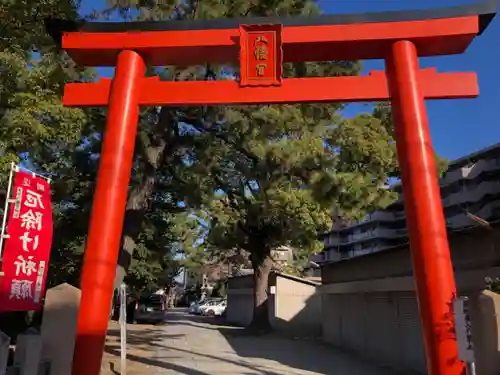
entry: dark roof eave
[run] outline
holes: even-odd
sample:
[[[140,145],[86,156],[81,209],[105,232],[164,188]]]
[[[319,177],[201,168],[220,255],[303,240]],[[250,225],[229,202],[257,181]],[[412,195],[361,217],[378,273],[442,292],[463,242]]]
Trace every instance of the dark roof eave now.
[[[479,35],[486,29],[498,11],[498,0],[484,0],[480,2],[450,7],[413,10],[344,14],[329,14],[307,17],[258,17],[223,19],[210,20],[141,22],[102,22],[72,21],[48,18],[45,23],[47,31],[59,46],[61,44],[62,34],[66,32],[87,32],[112,33],[142,31],[172,31],[222,29],[231,29],[238,28],[240,24],[281,24],[286,27],[295,26],[308,26],[335,25],[363,23],[372,23],[395,22],[473,16],[479,16]]]
[[[276,271],[272,271],[272,274],[301,283],[313,286],[317,286],[321,285],[321,281],[315,281],[300,277],[280,272]],[[245,278],[253,277],[253,273],[251,274],[232,276],[231,276],[227,279],[234,279]]]

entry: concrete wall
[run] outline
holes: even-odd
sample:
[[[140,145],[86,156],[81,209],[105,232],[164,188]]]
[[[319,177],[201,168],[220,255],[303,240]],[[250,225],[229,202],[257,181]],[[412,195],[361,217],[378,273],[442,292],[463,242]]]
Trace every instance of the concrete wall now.
[[[226,316],[226,320],[233,325],[245,327],[250,324],[253,316],[253,297],[251,289],[234,290],[228,289],[227,302]]]
[[[389,366],[406,373],[412,371],[425,374],[425,360],[416,300],[412,292],[398,292],[394,293],[384,293],[328,294],[323,294],[323,341],[354,352],[383,365]]]
[[[409,248],[402,248],[330,264],[323,267],[322,271],[323,286],[321,287],[322,305],[323,337],[326,342],[351,350],[362,356],[384,365],[406,372],[426,373],[426,365],[418,307],[415,294]],[[485,292],[485,276],[500,277],[500,258],[495,239],[490,232],[483,230],[471,230],[453,235],[450,240],[456,282],[459,295],[467,295],[471,300],[471,314],[473,337],[477,360],[478,375],[500,375],[499,340],[497,310],[500,306],[498,295]]]
[[[253,275],[246,275],[244,276],[233,277],[228,279],[227,301],[226,320],[230,323],[239,326],[248,326],[252,320],[253,314]],[[270,280],[270,284],[272,284],[272,280]]]
[[[471,309],[472,331],[477,374],[482,375],[500,375],[500,295],[489,291],[484,291],[470,295]]]
[[[276,290],[274,304],[276,310],[273,323],[277,329],[293,331],[298,334],[321,335],[321,297],[317,290],[317,286],[278,276],[276,281]]]
[[[269,292],[268,297],[269,317],[272,327],[278,330],[292,332],[296,334],[321,334],[321,298],[317,291],[317,285],[308,281],[281,276],[273,274],[269,281]],[[226,313],[226,318],[229,323],[241,326],[248,326],[253,316],[253,280],[251,275],[231,278],[228,283],[228,305]]]
[[[373,282],[369,289],[366,284],[337,285],[333,284],[322,287],[322,335],[325,342],[350,350],[376,362],[405,372],[409,371],[426,374],[426,366],[419,312],[413,285],[413,278],[390,278]],[[476,356],[476,366],[480,375],[500,375],[500,348],[499,333],[500,295],[487,291],[471,291],[485,286],[479,286],[477,272],[469,271],[457,274],[458,287],[461,295],[467,295],[470,299],[470,303],[473,340]],[[492,268],[487,274],[500,275],[500,268]]]

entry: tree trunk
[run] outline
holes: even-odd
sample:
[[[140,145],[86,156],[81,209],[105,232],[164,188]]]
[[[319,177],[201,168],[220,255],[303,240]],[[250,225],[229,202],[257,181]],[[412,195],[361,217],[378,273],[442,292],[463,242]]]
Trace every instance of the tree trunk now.
[[[119,253],[115,275],[114,288],[117,289],[123,281],[130,267],[132,261],[133,253],[136,247],[136,242],[137,238],[140,233],[145,214],[154,190],[157,177],[157,171],[162,163],[162,161],[168,163],[168,154],[173,152],[174,149],[172,133],[168,130],[174,127],[172,114],[168,108],[161,108],[158,121],[152,132],[157,132],[159,136],[154,143],[146,147],[142,147],[143,156],[145,160],[144,175],[139,185],[130,191],[127,204],[122,233],[122,245]]]
[[[254,287],[253,286],[254,291],[253,295],[254,299],[254,308],[252,321],[248,328],[252,331],[258,333],[265,333],[272,330],[269,319],[268,294],[268,289],[269,277],[272,267],[273,261],[269,255],[262,257],[256,257],[252,255],[252,265],[254,273],[253,275]]]
[[[127,273],[132,261],[133,253],[136,247],[136,240],[140,232],[149,200],[154,190],[155,178],[155,170],[152,174],[146,175],[140,185],[132,190],[129,195],[126,210],[122,234],[122,245],[119,252],[114,284],[114,288],[118,289],[120,285],[123,281]]]

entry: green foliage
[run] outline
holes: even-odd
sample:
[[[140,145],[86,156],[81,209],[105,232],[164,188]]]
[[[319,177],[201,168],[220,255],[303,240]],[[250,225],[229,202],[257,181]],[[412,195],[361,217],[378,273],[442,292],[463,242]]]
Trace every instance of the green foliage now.
[[[179,275],[184,265],[181,259],[177,259],[176,255],[182,252],[184,246],[190,246],[193,240],[189,230],[194,227],[193,220],[188,213],[180,213],[172,214],[167,211],[152,208],[146,215],[141,233],[139,234],[136,249],[130,270],[125,280],[127,284],[132,286],[137,290],[149,289],[154,287],[163,288],[169,288],[175,285],[174,279]]]
[[[69,169],[59,177],[76,177],[65,181],[69,184],[85,184],[77,180],[77,171],[71,171],[71,159],[81,156],[82,151],[77,148],[87,130],[91,113],[77,108],[64,108],[61,101],[64,83],[73,80],[88,80],[93,78],[93,71],[77,68],[65,53],[57,51],[50,36],[45,32],[44,17],[59,17],[65,19],[74,19],[77,15],[77,4],[67,0],[45,0],[41,1],[23,0],[16,1],[3,1],[0,6],[0,183],[5,186],[10,162],[21,162],[30,167],[57,176],[63,167]],[[68,215],[68,189],[57,180],[53,185],[54,193],[55,233],[51,272],[59,279],[61,274],[72,275],[78,272],[78,259],[82,251],[83,236],[78,232],[74,237],[62,239],[60,228],[68,233],[75,233],[69,222],[75,224],[77,228],[82,226],[76,218]],[[72,247],[74,251],[65,251],[58,244]],[[72,278],[68,276],[67,280],[72,283]],[[71,201],[79,201],[77,196]]]
[[[285,245],[309,254],[319,251],[323,248],[318,236],[331,227],[331,210],[334,205],[345,217],[359,217],[369,210],[390,204],[396,198],[383,185],[395,168],[395,154],[388,144],[389,136],[379,120],[364,115],[351,119],[342,119],[334,113],[338,107],[319,105],[288,105],[280,107],[268,106],[224,109],[224,123],[218,125],[217,133],[208,133],[204,145],[210,145],[211,151],[202,151],[210,154],[208,183],[203,184],[217,192],[207,206],[211,217],[211,225],[207,240],[212,246],[223,249],[242,248],[261,258],[278,246]]]
[[[92,109],[64,108],[61,101],[64,84],[71,81],[92,81],[95,75],[93,71],[79,68],[65,53],[58,50],[45,30],[44,19],[49,17],[76,20],[79,4],[70,0],[18,0],[3,2],[0,6],[0,174],[4,181],[0,181],[4,186],[10,162],[24,161],[31,168],[50,174],[53,178],[54,237],[50,267],[49,285],[66,282],[78,285],[92,204],[106,111],[102,109]],[[159,173],[158,178],[159,184],[149,191],[146,204],[140,205],[141,218],[137,223],[138,232],[136,236],[138,250],[134,255],[129,281],[138,290],[150,285],[166,286],[172,284],[174,277],[178,274],[180,266],[175,257],[185,243],[193,242],[187,234],[192,227],[191,220],[177,205],[178,200],[175,195],[179,187],[172,183],[172,179]],[[131,184],[141,195],[151,173],[151,164],[156,161],[149,158],[156,147],[175,132],[163,123],[156,108],[142,110],[138,148],[134,161],[133,178]],[[180,156],[171,149],[171,162],[174,166]],[[168,130],[159,133],[158,126]]]
[[[227,288],[226,281],[222,280],[217,282],[212,292],[212,293],[211,297],[218,298],[226,298],[227,296]]]
[[[390,134],[380,120],[366,114],[362,114],[350,119],[345,119],[333,130],[332,135],[327,137],[330,149],[336,150],[333,163],[318,176],[314,187],[315,191],[315,196],[318,200],[327,204],[331,202],[338,215],[347,219],[358,219],[364,216],[367,212],[386,207],[396,199],[397,195],[387,188],[388,178],[395,173],[397,166],[397,161],[394,143]]]
[[[303,277],[306,276],[306,270],[310,260],[310,254],[303,251],[299,251],[294,254],[294,259],[290,262],[283,264],[278,267],[275,267],[275,270],[282,273],[299,277]]]
[[[141,0],[108,0],[106,10],[99,15],[95,11],[93,16],[102,16],[109,17],[112,13],[117,13],[125,19],[150,20],[158,21],[169,19],[205,19],[230,18],[256,16],[277,16],[300,15],[308,15],[318,13],[318,9],[314,1],[308,0],[258,0],[254,1],[242,0],[225,1],[217,0],[205,0],[201,1],[191,0],[184,1],[176,0],[147,1]]]
[[[208,183],[206,163],[210,161],[210,149],[204,150],[203,143],[206,142],[204,124],[212,124],[212,119],[207,119],[206,108],[164,108],[157,112],[155,108],[143,112],[139,126],[138,145],[133,174],[132,188],[129,200],[124,235],[133,240],[134,244],[128,251],[133,251],[135,259],[140,255],[134,249],[141,251],[140,234],[126,228],[139,228],[144,220],[147,210],[160,200],[154,195],[161,192],[163,202],[167,201],[174,204],[164,209],[171,212],[177,202],[182,201],[190,209],[203,209],[195,214],[210,221],[211,213],[207,210],[213,191],[210,184],[206,189],[198,189],[202,184]],[[150,20],[177,19],[207,19],[230,17],[296,14],[309,14],[318,11],[313,1],[236,1],[232,2],[210,1],[192,1],[140,2],[132,1],[108,1],[108,8],[99,15],[95,12],[93,16],[108,17],[116,12],[125,19]],[[188,268],[195,268],[211,257],[201,250],[202,246],[192,246],[204,231],[189,226],[184,226],[185,234],[181,246],[186,255],[182,265]],[[149,72],[149,74],[158,74],[165,80],[183,80],[206,79],[220,69],[227,71],[232,67],[208,67],[167,68]],[[132,268],[137,268],[139,264],[136,259],[131,264]],[[142,266],[141,274],[148,274],[147,268]],[[287,67],[289,71],[293,68]]]
[[[486,285],[486,289],[491,291],[495,293],[500,293],[500,278],[496,277],[492,278],[493,277],[486,277],[485,280]]]
[[[173,130],[168,139],[178,154],[177,162],[160,166],[155,170],[162,173],[161,180],[176,181],[171,186],[182,187],[173,193],[190,207],[201,209],[202,225],[206,231],[205,243],[197,246],[185,246],[186,258],[183,265],[192,268],[237,249],[245,249],[253,255],[254,265],[267,256],[272,248],[287,244],[296,250],[295,259],[306,259],[308,255],[323,249],[318,235],[331,227],[331,209],[334,205],[344,217],[360,217],[370,210],[386,206],[396,197],[383,186],[391,175],[396,173],[395,150],[393,146],[391,130],[380,120],[369,114],[346,120],[336,113],[343,106],[327,104],[301,104],[297,105],[273,106],[193,108],[172,108],[170,118],[162,127]],[[126,3],[119,1],[109,2],[108,14],[117,10],[124,16],[140,19],[209,19],[227,17],[317,14],[319,10],[314,2],[306,0],[244,1],[222,2],[217,0],[199,2],[189,1],[184,2],[168,1],[161,5],[154,3],[143,8],[133,1]],[[323,63],[286,65],[284,69],[286,77],[358,75],[360,69],[359,62],[335,61]],[[165,80],[177,79],[186,80],[212,78],[233,73],[237,77],[238,67],[209,67],[190,67],[180,70],[170,68],[160,73]],[[141,136],[147,140],[153,137],[151,128],[141,126]]]
[[[42,153],[57,149],[59,144],[70,148],[80,141],[81,131],[86,121],[86,116],[84,110],[63,107],[61,101],[64,82],[75,79],[83,80],[91,78],[91,72],[76,68],[66,55],[55,50],[51,38],[46,34],[43,19],[50,16],[70,19],[76,17],[77,9],[75,4],[67,0],[46,0],[42,1],[21,0],[1,2],[0,7],[0,160],[0,174],[4,179],[10,162],[18,162],[29,154],[31,158],[41,157]]]
[[[380,120],[392,137],[394,136],[394,127],[392,117],[392,109],[390,103],[384,102],[380,102],[376,104],[376,105],[372,113],[373,117],[374,117]],[[449,165],[449,160],[440,156],[435,154],[438,176],[442,176],[447,170]],[[399,177],[399,171],[397,171],[393,177]],[[393,143],[393,144],[395,148],[395,144]]]
[[[54,49],[51,38],[45,31],[44,19],[51,17],[65,19],[76,19],[79,5],[79,1],[65,0],[3,0],[0,4],[0,50],[14,51],[27,58],[32,51],[45,52]]]

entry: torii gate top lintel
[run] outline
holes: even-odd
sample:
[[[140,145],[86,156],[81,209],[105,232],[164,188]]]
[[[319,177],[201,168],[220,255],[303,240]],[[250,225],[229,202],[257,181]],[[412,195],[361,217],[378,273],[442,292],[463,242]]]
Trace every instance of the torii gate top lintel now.
[[[371,59],[385,58],[387,51],[395,40],[409,40],[415,42],[419,56],[444,55],[462,53],[477,35],[485,30],[497,11],[497,0],[485,0],[481,2],[451,7],[419,10],[348,14],[323,15],[307,17],[265,17],[211,20],[144,22],[86,22],[76,23],[58,20],[48,20],[47,27],[51,35],[80,66],[115,66],[117,53],[121,50],[129,49],[139,52],[151,66],[177,65],[183,66],[210,63],[229,63],[238,61],[239,28],[241,24],[254,25],[283,25],[283,62]]]

